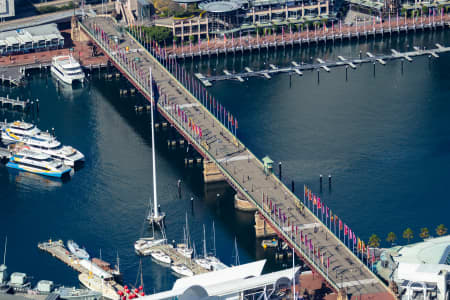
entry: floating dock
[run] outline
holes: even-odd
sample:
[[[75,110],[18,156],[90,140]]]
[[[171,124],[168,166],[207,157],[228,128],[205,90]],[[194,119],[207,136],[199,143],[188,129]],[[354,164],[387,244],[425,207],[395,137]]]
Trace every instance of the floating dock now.
[[[210,87],[211,82],[225,80],[236,80],[243,82],[245,77],[262,77],[270,79],[272,75],[283,73],[296,73],[301,76],[303,75],[302,71],[323,69],[327,72],[331,72],[331,68],[346,66],[356,70],[357,64],[370,63],[375,63],[377,62],[382,65],[386,65],[386,61],[402,59],[411,62],[413,61],[412,57],[425,56],[439,58],[439,53],[450,52],[450,47],[444,47],[440,44],[436,44],[437,48],[431,49],[421,49],[415,46],[413,51],[405,52],[401,52],[391,49],[392,54],[375,55],[369,52],[366,53],[367,57],[363,57],[361,52],[359,58],[346,58],[338,55],[337,60],[331,61],[325,61],[319,58],[316,59],[316,62],[307,64],[304,63],[300,64],[294,61],[291,62],[292,66],[284,67],[278,67],[272,64],[269,65],[270,69],[257,70],[255,71],[247,67],[244,68],[245,71],[238,73],[231,73],[228,71],[224,71],[225,75],[204,76],[199,80],[206,86],[205,82],[208,82]]]
[[[151,248],[151,250],[155,250],[155,251],[159,250],[163,252],[170,257],[172,261],[171,265],[184,264],[190,268],[194,274],[195,275],[196,275],[204,273],[211,271],[206,269],[195,263],[193,259],[187,258],[180,253],[170,244],[166,244],[162,245],[158,245]],[[165,265],[169,267],[171,266],[169,265]]]
[[[83,274],[91,279],[93,279],[92,272],[84,267],[80,263],[80,259],[71,253],[64,245],[63,240],[54,241],[50,240],[46,242],[38,243],[38,248],[43,251],[47,252],[72,268],[81,274]],[[105,298],[117,300],[111,296],[116,294],[119,299],[118,291],[125,293],[124,287],[113,280],[108,280],[103,287],[102,293]],[[94,290],[96,289],[88,286],[87,287]]]
[[[12,99],[7,96],[6,98],[4,97],[0,97],[0,106],[3,107],[9,106],[14,109],[15,108],[22,108],[22,110],[26,110],[30,105],[32,103],[28,100],[24,101],[19,99],[20,98],[14,99]]]

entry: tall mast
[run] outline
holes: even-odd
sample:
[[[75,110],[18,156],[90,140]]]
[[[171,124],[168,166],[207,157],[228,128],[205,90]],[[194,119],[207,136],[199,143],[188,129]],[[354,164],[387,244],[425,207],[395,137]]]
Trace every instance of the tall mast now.
[[[156,168],[155,151],[154,130],[154,126],[153,105],[153,87],[152,74],[152,70],[150,67],[150,83],[151,113],[151,123],[152,145],[152,160],[153,182],[153,187],[154,209],[154,217],[157,218],[158,216],[157,196],[156,175]]]
[[[203,246],[204,258],[208,257],[207,256],[206,243],[205,229],[205,225],[203,223]]]
[[[7,235],[5,238],[5,244],[4,255],[3,264],[6,265],[6,257],[7,243]]]
[[[213,249],[214,257],[216,257],[216,248],[215,233],[215,229],[214,220],[213,222]]]

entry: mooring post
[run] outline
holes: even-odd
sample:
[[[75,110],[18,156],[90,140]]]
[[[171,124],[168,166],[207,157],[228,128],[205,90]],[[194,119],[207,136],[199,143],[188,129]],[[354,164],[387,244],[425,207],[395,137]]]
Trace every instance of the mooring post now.
[[[293,179],[291,182],[291,189],[292,193],[296,194],[295,193],[295,184]]]
[[[282,180],[282,164],[283,163],[279,162],[279,179]]]
[[[345,80],[348,81],[348,66],[345,66]]]

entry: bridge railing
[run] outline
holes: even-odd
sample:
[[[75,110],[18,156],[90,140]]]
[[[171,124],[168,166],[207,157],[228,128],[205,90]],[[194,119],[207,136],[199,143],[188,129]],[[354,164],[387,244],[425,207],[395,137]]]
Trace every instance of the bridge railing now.
[[[128,32],[128,33],[132,39],[143,47],[150,57],[152,57],[168,75],[182,87],[190,96],[203,106],[213,119],[215,119],[220,126],[237,140],[239,144],[244,145],[233,133],[229,131],[227,127],[210,111],[203,104],[181,81],[177,79],[177,77],[172,74],[168,66],[171,65],[166,62],[164,64],[164,58],[160,58],[156,56],[143,44],[133,36],[133,34]],[[322,224],[330,234],[330,236],[334,237],[351,255],[359,260],[359,258],[352,249],[348,248],[338,235],[329,228],[319,216],[299,198],[274,174],[269,175],[276,181],[278,185],[285,189],[286,193],[290,195],[294,203],[299,202],[303,203],[317,222]],[[238,183],[222,164],[224,164],[218,161],[208,152],[212,156],[211,161],[213,161],[219,166],[223,173],[227,173],[228,177],[233,178],[233,185],[237,188],[257,205],[260,209],[264,209],[254,198],[250,196],[246,189]],[[279,232],[287,236],[290,234],[284,231],[283,226],[276,218],[274,218],[269,214],[265,214],[265,217],[273,222],[275,222],[278,227]],[[253,157],[259,165],[261,172],[263,172],[264,168],[262,161],[248,149],[246,149]],[[325,266],[316,264],[313,255],[312,264],[317,266],[322,267],[324,274],[326,271]],[[363,258],[361,255],[362,264],[370,274],[372,271],[364,263]],[[298,249],[305,245],[296,243],[295,243]],[[201,147],[203,151],[207,151],[202,145]],[[309,251],[303,253],[308,256]],[[297,236],[293,238],[299,238]],[[307,244],[305,247],[308,248]],[[380,281],[380,283],[385,284]],[[177,120],[176,115],[175,118]]]
[[[253,197],[244,186],[234,179],[233,175],[227,171],[226,167],[213,156],[201,143],[199,137],[195,137],[185,124],[178,119],[175,112],[158,103],[159,109],[163,111],[166,115],[182,131],[184,135],[190,137],[197,148],[201,149],[208,158],[216,164],[221,171],[228,179],[232,185],[254,203],[267,220],[270,220],[279,232],[284,235],[287,241],[296,247],[296,248],[308,262],[310,265],[314,266],[319,273],[325,278],[335,290],[339,290],[337,283],[328,276],[327,269],[324,264],[316,261],[316,256],[305,249],[309,247],[302,243],[298,243],[299,237],[292,232],[290,234],[283,229],[283,224],[266,211],[263,204]],[[96,33],[84,24],[80,23],[83,28],[108,54],[113,61],[122,68],[127,75],[132,78],[146,96],[150,99],[149,85],[139,80],[134,71],[129,69],[129,65],[122,61],[115,55],[109,45],[104,42]],[[180,82],[144,47],[145,51],[149,54],[162,69],[166,71],[168,75],[180,85],[192,98],[201,103],[191,92],[187,90],[181,82]],[[274,179],[293,196],[294,200],[300,201],[297,196],[290,191],[273,173],[272,175]],[[223,126],[211,112],[205,108],[211,117],[215,118],[222,127],[231,134],[225,126]],[[252,154],[254,158],[259,164],[263,173],[263,164],[257,157],[247,149]],[[322,221],[307,207],[307,208],[318,222]],[[140,44],[131,34],[129,35],[136,43]],[[244,144],[239,141],[242,146]]]

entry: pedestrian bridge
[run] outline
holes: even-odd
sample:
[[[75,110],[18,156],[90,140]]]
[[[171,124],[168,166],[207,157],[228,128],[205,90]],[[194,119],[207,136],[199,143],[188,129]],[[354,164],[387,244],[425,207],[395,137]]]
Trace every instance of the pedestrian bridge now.
[[[394,299],[394,296],[385,284],[370,270],[372,259],[369,251],[365,252],[366,248],[355,247],[356,235],[350,240],[347,225],[345,231],[340,222],[336,231],[337,216],[334,220],[334,228],[327,210],[326,218],[322,206],[318,208],[316,196],[309,193],[300,199],[279,180],[245,145],[238,137],[238,121],[234,118],[202,87],[200,83],[178,65],[174,59],[169,59],[157,45],[144,41],[138,41],[139,32],[131,28],[132,34],[126,32],[122,34],[114,20],[104,17],[84,19],[80,27],[101,48],[118,70],[151,102],[152,91],[158,96],[157,109],[204,158],[207,162],[217,168],[232,187],[255,206],[261,216],[295,251],[328,286],[342,296],[346,295],[360,299],[361,295],[375,299]],[[111,36],[121,37],[117,43],[111,40]],[[125,49],[142,49],[142,51],[129,52]],[[318,222],[319,226],[304,226]],[[150,79],[150,69],[152,73],[153,85]]]

